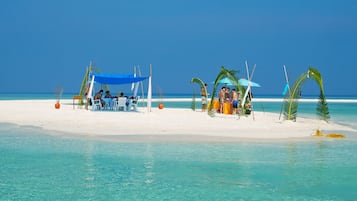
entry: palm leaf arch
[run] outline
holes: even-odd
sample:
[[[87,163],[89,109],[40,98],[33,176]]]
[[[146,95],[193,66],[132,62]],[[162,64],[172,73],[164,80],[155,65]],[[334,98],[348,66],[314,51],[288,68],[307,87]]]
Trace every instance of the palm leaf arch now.
[[[217,88],[220,83],[219,82],[221,79],[226,78],[230,79],[232,81],[234,88],[235,86],[237,90],[241,92],[241,94],[244,94],[245,90],[243,86],[240,85],[238,80],[236,76],[234,75],[239,72],[238,71],[226,69],[224,66],[221,66],[221,69],[214,82],[214,83],[213,87],[211,95],[212,94],[211,98],[210,103],[213,103],[214,99],[214,96],[217,92]],[[208,109],[208,113],[211,115],[213,115],[212,108],[213,110],[213,104],[209,104]],[[243,97],[241,96],[240,97],[242,102]],[[243,106],[242,109],[243,110],[244,110]]]
[[[329,117],[329,113],[327,104],[324,92],[324,89],[322,77],[319,71],[313,67],[309,67],[308,71],[307,72],[300,75],[295,82],[289,93],[286,94],[284,100],[284,116],[286,120],[291,120],[296,121],[298,105],[298,101],[300,97],[300,94],[301,88],[306,81],[311,78],[312,79],[317,83],[320,89],[320,93],[319,100],[317,107],[317,113],[322,120],[328,121]]]
[[[191,83],[196,83],[200,85],[200,87],[204,87],[204,83],[200,78],[196,77],[191,79]]]
[[[207,92],[206,86],[205,85],[203,81],[199,78],[196,77],[191,79],[191,83],[195,83],[200,84],[198,85],[202,88],[203,87],[206,91]]]
[[[204,82],[200,79],[200,78],[196,77],[191,79],[191,83],[196,83],[201,87],[199,88],[204,88],[206,96],[206,101],[207,99],[207,89]],[[191,107],[194,111],[195,109],[196,104],[195,99],[196,95],[194,92],[193,96],[193,100],[191,105],[192,105]]]

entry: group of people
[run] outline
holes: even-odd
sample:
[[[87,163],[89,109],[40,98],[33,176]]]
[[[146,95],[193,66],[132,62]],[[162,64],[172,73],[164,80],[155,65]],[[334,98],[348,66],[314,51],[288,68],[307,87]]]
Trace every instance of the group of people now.
[[[230,104],[232,108],[232,113],[235,114],[236,114],[240,111],[238,110],[239,104],[239,97],[240,95],[233,87],[232,91],[229,87],[223,86],[219,92],[218,94],[219,104],[219,109],[220,113],[223,113],[224,107],[224,103],[230,103]]]
[[[223,86],[219,92],[218,95],[219,105],[219,109],[218,109],[220,113],[223,113],[224,109],[224,103],[230,103],[230,105],[232,108],[232,113],[237,114],[239,113],[238,106],[239,108],[239,102],[240,94],[234,89],[230,90],[230,88],[225,86]],[[208,100],[207,99],[207,84],[205,84],[201,89],[200,93],[202,102],[202,110],[203,112],[206,111],[207,107]]]
[[[126,99],[125,106],[126,107],[125,111],[130,109],[130,107],[133,107],[133,110],[136,110],[137,98],[136,98],[133,96],[127,97],[129,96],[124,95],[123,91],[119,93],[118,96],[113,96],[111,95],[109,90],[106,91],[104,96],[103,98],[103,93],[104,91],[102,89],[96,93],[93,98],[95,100],[100,100],[101,104],[103,108],[113,108],[115,101],[118,101],[118,98],[123,97]]]
[[[118,97],[124,97],[129,98],[127,97],[126,95],[125,97],[123,92],[120,92],[118,96],[112,96],[109,90],[105,91],[104,97],[103,95],[104,91],[105,90],[101,89],[94,95],[93,100],[100,100],[101,106],[104,107],[106,106],[110,108],[113,107],[115,101],[117,101]],[[127,104],[129,104],[128,102]]]

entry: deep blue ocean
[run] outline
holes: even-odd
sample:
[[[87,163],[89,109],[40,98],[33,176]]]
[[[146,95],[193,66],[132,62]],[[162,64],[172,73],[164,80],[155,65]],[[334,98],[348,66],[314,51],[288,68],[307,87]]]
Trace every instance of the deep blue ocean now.
[[[345,132],[346,138],[342,139],[320,138],[311,138],[311,140],[259,141],[223,142],[126,142],[78,138],[53,133],[33,127],[23,127],[13,124],[0,123],[0,200],[357,200],[357,170],[357,132]],[[329,103],[331,120],[357,129],[357,103]],[[253,104],[256,111],[280,112],[281,102],[258,102]],[[0,96],[0,100],[33,99],[53,99],[52,95],[46,94],[13,95]],[[314,116],[316,103],[300,103],[299,108],[299,116]],[[178,102],[165,102],[165,107],[191,108],[191,102]],[[190,98],[189,95],[173,96],[175,98]],[[69,94],[62,97],[70,99],[73,95]],[[343,99],[357,99],[353,97],[339,97]]]

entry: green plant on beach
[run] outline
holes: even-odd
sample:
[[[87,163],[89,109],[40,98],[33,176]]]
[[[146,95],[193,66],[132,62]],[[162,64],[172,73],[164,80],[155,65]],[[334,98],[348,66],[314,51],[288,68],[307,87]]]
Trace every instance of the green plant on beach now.
[[[327,122],[330,119],[328,107],[325,97],[323,83],[321,75],[317,69],[310,67],[309,68],[307,72],[300,75],[295,82],[289,93],[286,94],[284,100],[284,118],[287,120],[291,120],[296,121],[297,114],[298,108],[298,99],[300,98],[301,88],[304,83],[310,78],[311,78],[319,85],[320,91],[319,101],[316,110],[317,108],[317,113],[320,118],[321,119]]]
[[[193,96],[193,97],[191,105],[191,109],[194,111],[196,110],[196,94],[194,91]]]
[[[327,122],[330,118],[328,107],[326,100],[324,97],[320,97],[322,96],[322,94],[320,91],[319,101],[317,107],[317,114],[320,118],[321,119]]]
[[[86,68],[86,73],[84,75],[79,92],[79,96],[83,96],[82,97],[85,95],[85,91],[89,84],[91,80],[89,78],[91,72],[100,73],[100,71],[99,69],[95,67],[95,66],[91,61],[89,67]],[[107,89],[108,90],[109,90],[109,86],[106,84],[102,86],[106,92]],[[84,104],[82,99],[80,103],[80,104]]]
[[[206,101],[207,99],[207,89],[204,82],[199,78],[196,77],[191,79],[191,83],[195,83],[199,84],[200,88],[204,88],[204,89],[206,92]],[[196,94],[194,91],[193,96],[193,98],[191,106],[191,107],[194,111],[196,107]]]

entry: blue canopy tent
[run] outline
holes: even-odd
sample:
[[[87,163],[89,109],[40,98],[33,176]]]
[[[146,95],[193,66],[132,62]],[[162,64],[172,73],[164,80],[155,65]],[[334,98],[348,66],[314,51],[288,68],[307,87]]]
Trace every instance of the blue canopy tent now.
[[[132,74],[106,74],[94,73],[90,73],[89,78],[90,76],[91,84],[89,91],[90,96],[92,96],[93,89],[94,85],[94,83],[106,84],[113,85],[117,85],[126,84],[137,83],[149,78],[150,77],[139,77]]]
[[[146,77],[139,77],[132,74],[104,74],[94,73],[90,73],[90,78],[94,77],[94,82],[104,84],[114,85],[127,84],[139,82],[149,78],[148,76]]]
[[[140,82],[144,80],[149,79],[148,96],[150,99],[148,97],[148,106],[152,107],[151,106],[151,73],[150,76],[140,77],[133,74],[103,74],[91,72],[89,75],[90,81],[91,79],[90,87],[88,93],[88,98],[92,98],[93,94],[94,83],[96,83],[114,85],[129,84],[134,83],[138,84]]]

